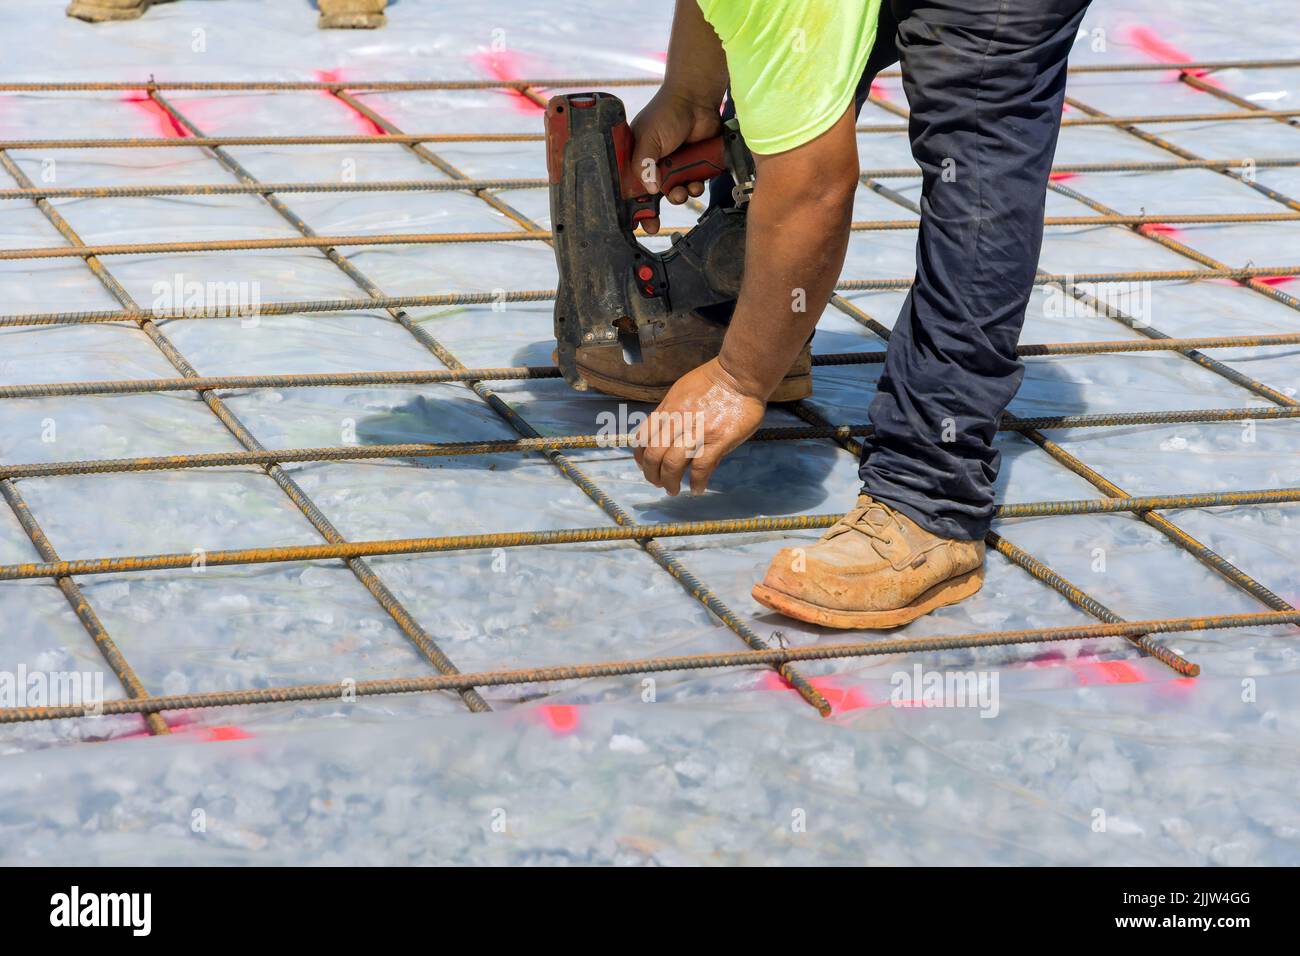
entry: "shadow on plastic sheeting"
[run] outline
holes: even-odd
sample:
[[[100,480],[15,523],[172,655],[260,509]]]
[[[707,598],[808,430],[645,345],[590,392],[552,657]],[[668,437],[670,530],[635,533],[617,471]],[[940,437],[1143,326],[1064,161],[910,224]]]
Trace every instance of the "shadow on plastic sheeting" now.
[[[641,494],[631,495],[621,489],[613,496],[642,522],[691,521],[794,514],[813,509],[827,499],[826,481],[842,451],[829,443],[793,442],[754,442],[743,446],[722,461],[711,478],[706,495],[693,496],[685,479],[682,492],[676,498],[645,482]],[[511,361],[517,365],[551,364],[552,339],[528,344],[515,352]],[[608,405],[604,410],[618,416],[622,405],[624,416],[654,411],[654,404],[628,401],[587,391],[583,398],[603,398]],[[629,452],[627,464],[630,476],[637,474]]]
[[[495,414],[485,405],[473,405],[461,399],[441,401],[418,395],[406,403],[364,418],[357,422],[356,432],[358,442],[364,444],[412,444],[432,442],[508,440],[516,436],[482,426],[485,421],[495,422]],[[401,460],[414,467],[478,471],[508,471],[520,466],[529,456],[515,451],[488,455],[438,456],[416,457]],[[482,415],[470,413],[466,408],[471,408]]]
[[[708,520],[848,509],[857,486],[840,480],[833,494],[827,484],[833,471],[854,468],[845,451],[830,440],[750,442],[724,459],[712,476],[706,495],[696,497],[687,490],[675,498],[647,483],[641,484],[630,454],[616,478],[622,484],[616,491],[600,473],[592,476],[641,522]],[[495,432],[478,427],[483,419],[465,411],[462,402],[441,402],[419,395],[410,402],[358,422],[358,440],[364,443],[413,443],[433,441],[477,440]],[[1066,413],[1080,406],[1083,391],[1065,367],[1048,361],[1035,362],[1033,389],[1035,401],[1046,403],[1045,414]],[[413,458],[405,460],[416,467],[453,469],[471,472],[508,471],[534,462],[534,456],[509,452],[503,454]],[[1026,439],[1004,434],[998,444],[1002,455],[997,487],[1000,495],[1023,455],[1042,456],[1035,464],[1047,465],[1043,452]],[[863,371],[861,403],[842,410],[845,421],[866,422],[880,365],[856,366]],[[818,333],[817,352],[874,350],[880,345],[842,333]],[[550,343],[536,343],[514,357],[516,364],[542,364]],[[608,398],[609,410],[617,414],[621,403],[628,414],[653,411],[653,405]],[[496,417],[484,408],[484,419]],[[457,418],[464,418],[464,428],[458,427]]]

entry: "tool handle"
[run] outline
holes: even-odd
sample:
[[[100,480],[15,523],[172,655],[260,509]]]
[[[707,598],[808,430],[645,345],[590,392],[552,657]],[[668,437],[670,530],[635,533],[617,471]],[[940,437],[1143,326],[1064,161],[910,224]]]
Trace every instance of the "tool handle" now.
[[[660,160],[657,167],[660,191],[665,194],[675,187],[708,180],[726,172],[726,168],[723,137],[718,136],[711,139],[685,145],[670,155]]]
[[[621,192],[630,207],[630,217],[633,224],[657,216],[660,197],[676,186],[708,180],[726,171],[725,148],[722,136],[686,145],[659,161],[656,168],[660,189],[658,193],[653,194],[646,192],[646,186],[632,160],[633,148],[633,136],[627,122],[621,122],[611,131],[615,147],[616,160],[620,168]]]

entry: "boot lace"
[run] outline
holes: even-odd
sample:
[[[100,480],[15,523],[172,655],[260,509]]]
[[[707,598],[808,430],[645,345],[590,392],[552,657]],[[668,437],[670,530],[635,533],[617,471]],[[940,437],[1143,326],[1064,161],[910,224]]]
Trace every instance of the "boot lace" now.
[[[856,531],[887,544],[892,540],[891,530],[895,522],[892,512],[878,502],[873,502],[869,505],[856,507],[845,514],[843,518],[827,531],[821,540],[828,540],[850,531]]]

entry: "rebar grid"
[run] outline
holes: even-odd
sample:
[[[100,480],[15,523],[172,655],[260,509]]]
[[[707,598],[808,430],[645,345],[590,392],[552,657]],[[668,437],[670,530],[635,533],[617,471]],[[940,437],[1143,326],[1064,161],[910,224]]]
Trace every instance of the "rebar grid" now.
[[[407,308],[551,300],[554,290],[388,297],[335,247],[460,242],[548,241],[551,234],[496,195],[497,190],[542,188],[543,179],[471,179],[427,147],[438,142],[541,142],[541,134],[405,133],[355,96],[359,92],[509,88],[544,106],[539,87],[650,86],[654,79],[350,83],[0,84],[0,91],[143,90],[187,134],[173,139],[0,140],[0,162],[19,187],[0,191],[0,199],[32,201],[69,244],[64,247],[0,250],[0,259],[81,258],[122,309],[0,315],[0,327],[128,322],[142,330],[179,373],[179,378],[2,386],[0,399],[193,391],[243,447],[243,451],[46,463],[0,464],[0,491],[36,548],[41,562],[0,566],[0,580],[53,578],[129,695],[127,700],[104,702],[104,713],[140,713],[152,733],[167,733],[164,710],[339,697],[340,685],[324,684],[175,697],[149,695],[73,580],[76,575],[190,567],[192,553],[62,560],[17,491],[22,478],[255,465],[271,476],[327,543],[205,552],[208,565],[342,559],[442,676],[357,682],[358,695],[455,690],[471,710],[489,709],[475,688],[707,667],[772,666],[825,716],[830,704],[793,665],[800,661],[1109,636],[1123,637],[1185,676],[1200,670],[1150,636],[1188,630],[1300,623],[1300,614],[1277,595],[1157,513],[1158,509],[1193,509],[1299,501],[1300,490],[1289,489],[1132,497],[1043,435],[1040,429],[1300,418],[1300,403],[1198,351],[1210,347],[1279,347],[1300,344],[1300,334],[1174,337],[1145,326],[1077,288],[1080,282],[1228,279],[1298,310],[1300,301],[1259,279],[1300,274],[1297,266],[1233,268],[1149,228],[1156,224],[1286,222],[1300,218],[1300,204],[1238,172],[1246,166],[1282,168],[1300,165],[1297,158],[1215,160],[1197,156],[1135,125],[1166,122],[1270,120],[1295,126],[1300,110],[1267,110],[1199,79],[1213,68],[1300,67],[1300,60],[1073,67],[1070,73],[1179,71],[1179,80],[1240,108],[1216,112],[1114,117],[1069,98],[1085,116],[1066,118],[1064,126],[1112,126],[1176,155],[1168,162],[1061,164],[1056,172],[1137,172],[1208,168],[1249,186],[1288,208],[1286,212],[1125,215],[1054,181],[1050,187],[1094,209],[1096,216],[1046,216],[1045,225],[1124,226],[1197,263],[1196,269],[1038,277],[1147,338],[1132,340],[1021,345],[1021,356],[1174,351],[1274,404],[1262,407],[1017,418],[1007,413],[1000,427],[1024,436],[1106,496],[1094,499],[998,504],[997,518],[1130,512],[1270,609],[1268,613],[1128,622],[1021,549],[991,531],[987,543],[1006,558],[1103,622],[1096,625],[774,649],[654,539],[695,535],[775,533],[829,526],[838,514],[639,525],[560,450],[627,446],[629,436],[542,436],[485,381],[557,377],[554,368],[469,369],[406,313]],[[362,559],[369,556],[632,540],[751,647],[745,652],[461,674]],[[237,308],[143,311],[97,258],[102,255],[222,251],[303,247],[320,251],[365,292],[368,298],[272,303],[256,308],[256,315],[384,310],[442,363],[444,370],[200,377],[156,324],[163,320],[230,318],[247,314]],[[280,466],[284,462],[412,458],[506,452],[540,453],[612,518],[614,526],[348,542]],[[521,437],[510,440],[266,450],[214,393],[220,389],[413,384],[463,382]],[[87,245],[48,201],[52,198],[109,198],[226,194],[257,195],[301,234],[286,239]],[[520,227],[512,232],[330,236],[317,235],[276,193],[460,191],[475,195]],[[208,136],[160,93],[167,90],[323,90],[384,132],[369,136]],[[182,147],[205,148],[239,183],[46,188],[33,184],[6,152],[11,149]],[[260,183],[224,149],[228,145],[400,144],[448,179],[334,183]],[[852,453],[871,426],[831,424],[806,402],[790,406],[809,426],[763,428],[751,441],[830,439]],[[915,214],[918,207],[876,179],[917,177],[915,168],[862,169],[863,184]],[[0,708],[0,723],[84,716],[80,708]],[[839,291],[907,289],[910,278],[841,281]],[[831,304],[886,340],[889,330],[836,293]],[[818,366],[877,363],[883,351],[816,356]],[[915,229],[917,219],[855,221],[854,231]],[[901,132],[906,124],[859,124],[861,134]],[[889,112],[906,118],[906,109],[872,99]]]

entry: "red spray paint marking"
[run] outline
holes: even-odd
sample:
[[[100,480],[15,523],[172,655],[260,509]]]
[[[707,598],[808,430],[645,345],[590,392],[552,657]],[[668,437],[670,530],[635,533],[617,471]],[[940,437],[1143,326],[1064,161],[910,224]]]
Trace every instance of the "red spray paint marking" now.
[[[1295,276],[1253,276],[1251,280],[1272,286],[1283,285],[1295,281]],[[1209,279],[1207,280],[1198,280],[1213,284],[1236,287],[1249,280],[1221,279]]]
[[[1064,172],[1054,172],[1049,175],[1049,181],[1058,182],[1070,180],[1076,178],[1078,174],[1066,171]]]
[[[204,742],[220,742],[224,741],[252,739],[253,734],[241,727],[234,725],[222,725],[208,726],[199,724],[187,715],[176,715],[170,720],[164,719],[174,735],[184,734],[198,737]],[[117,736],[116,740],[139,738],[154,736],[142,725],[142,729]]]
[[[368,117],[343,100],[339,99],[333,90],[323,90],[324,95],[347,108],[349,114],[368,135],[387,136],[387,131]],[[319,82],[337,83],[345,82],[342,69],[334,70],[317,70],[314,74]]]
[[[1080,685],[1144,683],[1148,680],[1134,667],[1126,661],[1098,661],[1094,662],[1075,662],[1071,665]]]
[[[561,736],[571,734],[577,730],[580,722],[580,708],[576,705],[551,704],[541,706],[536,710],[542,722],[554,733]]]
[[[482,51],[472,56],[471,60],[495,79],[503,81],[515,81],[523,76],[524,59],[515,53],[504,51]],[[544,112],[544,107],[535,102],[521,91],[516,89],[506,89],[499,91],[507,94],[516,112],[532,115],[536,115]],[[542,90],[535,90],[537,94],[542,94]]]
[[[878,98],[886,101],[890,100],[890,93],[887,87],[881,83],[873,80],[870,87],[870,94]]]
[[[1130,663],[1122,660],[1102,660],[1090,652],[1072,659],[1057,651],[1038,655],[1027,662],[1010,665],[1014,668],[1031,670],[1052,667],[1064,667],[1073,673],[1080,685],[1127,683],[1146,683],[1150,680]]]
[[[183,728],[180,732],[194,733],[206,742],[216,742],[252,739],[253,735],[242,728],[233,725],[203,726],[196,725],[190,728]]]
[[[1182,231],[1175,227],[1161,223],[1146,223],[1138,226],[1137,231],[1143,234],[1157,234],[1173,237],[1182,235]]]
[[[1180,677],[1167,683],[1168,688],[1172,691],[1182,694],[1189,692],[1197,683],[1198,678],[1192,677]]]
[[[130,104],[149,117],[153,125],[161,137],[170,138],[186,138],[191,135],[187,129],[158,103],[143,92],[129,91],[122,96],[122,101]]]
[[[883,702],[878,703],[873,701],[858,687],[849,687],[843,686],[836,674],[810,678],[809,683],[822,694],[832,708],[832,712],[837,714],[874,706],[883,706]],[[775,672],[766,672],[760,684],[762,690],[795,691],[794,687],[782,676]]]
[[[1129,27],[1124,33],[1125,39],[1134,46],[1154,60],[1166,62],[1193,62],[1196,58],[1160,38],[1153,30],[1143,25]],[[1214,86],[1221,87],[1221,83],[1209,75],[1209,71],[1194,69],[1180,71],[1181,73],[1197,77]]]

